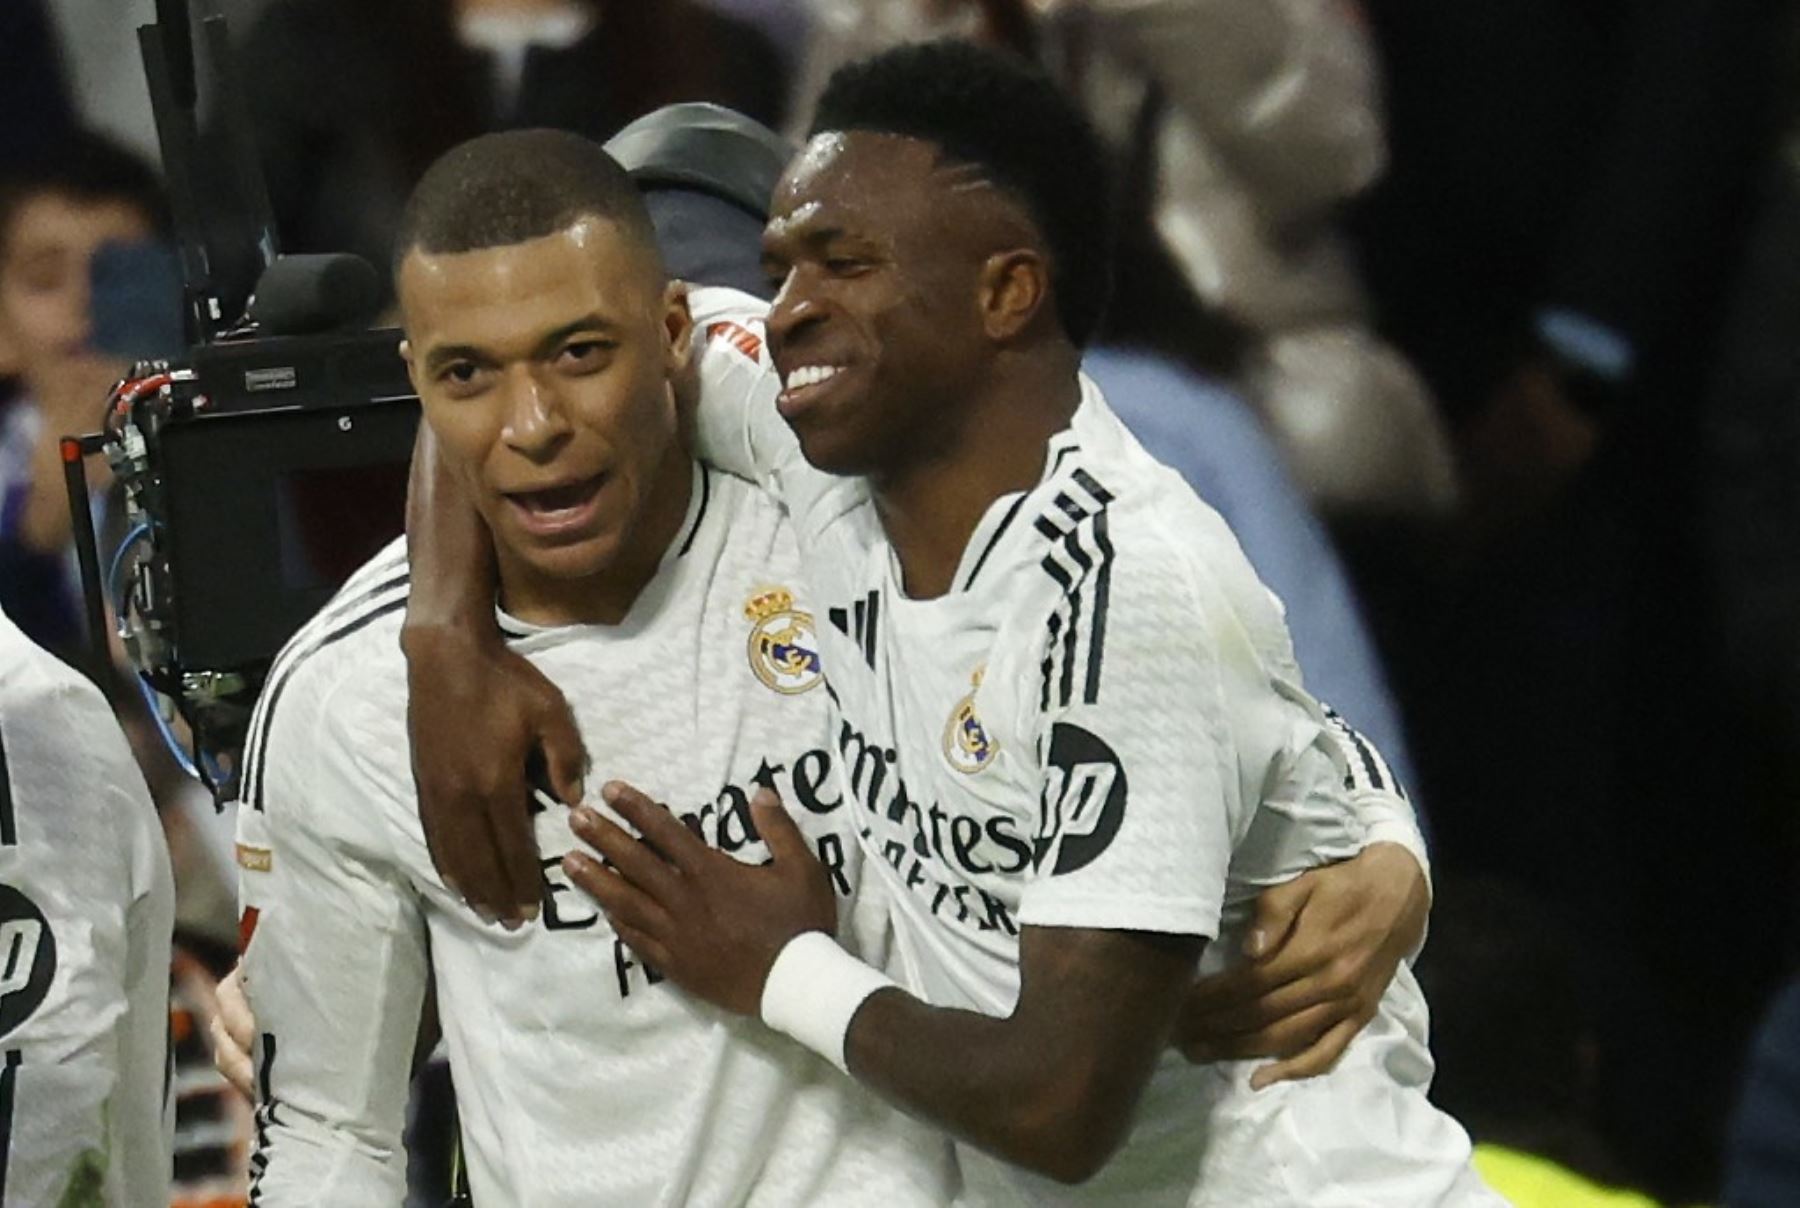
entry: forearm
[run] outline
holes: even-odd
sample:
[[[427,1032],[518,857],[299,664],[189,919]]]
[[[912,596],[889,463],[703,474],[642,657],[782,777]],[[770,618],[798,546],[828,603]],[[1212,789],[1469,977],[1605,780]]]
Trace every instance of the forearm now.
[[[877,990],[851,1016],[843,1052],[850,1074],[896,1105],[1000,1159],[1069,1183],[1093,1176],[1124,1140],[1139,1098],[1169,1035],[1201,945],[1197,938],[1056,928],[1027,928],[1023,938],[1021,995],[1012,1015],[1003,1018],[931,1005],[896,988]]]
[[[411,577],[403,644],[432,629],[453,628],[473,635],[494,631],[493,605],[496,568],[491,536],[465,490],[439,454],[429,426],[421,423],[416,441],[409,484],[406,530]]]
[[[1077,1046],[1072,1038],[1051,1047],[1012,1018],[996,1018],[968,1011],[934,1007],[899,990],[883,990],[867,1000],[852,1022],[846,1048],[851,1074],[891,1103],[999,1159],[1071,1184],[1092,1177],[1122,1142],[1136,1100],[1154,1065],[1154,1053],[1144,1053],[1129,1067],[1099,1068],[1095,1061],[1064,1060]]]

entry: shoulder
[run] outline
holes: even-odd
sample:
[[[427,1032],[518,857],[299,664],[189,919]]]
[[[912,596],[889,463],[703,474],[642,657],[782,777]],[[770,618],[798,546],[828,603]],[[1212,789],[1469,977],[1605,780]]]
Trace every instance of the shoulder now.
[[[1232,608],[1259,613],[1276,607],[1224,517],[1202,497],[1188,479],[1150,453],[1095,389],[1072,430],[1076,448],[1070,458],[1071,473],[1079,472],[1104,486],[1114,497],[1109,509],[1115,532],[1132,550],[1134,561],[1159,562],[1167,573],[1159,576],[1147,567],[1148,577],[1169,587],[1206,594],[1217,588],[1232,598]]]
[[[104,716],[110,721],[112,715],[99,691],[82,676],[27,638],[13,623],[0,613],[0,710],[4,710],[9,725],[39,729],[70,714]]]
[[[10,759],[9,774],[16,783],[54,773],[72,782],[92,780],[110,784],[124,782],[147,800],[141,778],[113,710],[98,689],[84,677],[30,640],[10,622],[0,615],[0,738]]]
[[[360,750],[379,751],[397,744],[405,755],[406,667],[398,642],[410,583],[403,544],[398,541],[366,564],[284,647],[272,664],[253,714],[246,741],[239,799],[251,808],[262,809],[272,778],[304,776],[343,765],[337,757]]]
[[[66,901],[92,898],[95,905],[133,898],[147,892],[156,859],[166,868],[161,829],[149,791],[111,706],[93,684],[32,643],[0,614],[0,874],[19,887],[38,883],[54,887]]]
[[[1130,663],[1178,667],[1212,665],[1227,646],[1258,664],[1282,648],[1285,638],[1278,604],[1254,573],[1229,529],[1177,474],[1148,456],[1113,415],[1089,416],[1052,446],[1053,472],[1026,498],[1022,517],[1026,533],[1012,561],[1010,596],[1029,610],[1022,620],[1034,629],[1040,646],[1046,704],[1097,702],[1104,668]]]
[[[712,339],[731,333],[720,325],[733,323],[752,329],[759,338],[755,349],[746,349],[746,354],[755,360],[762,352],[760,341],[763,325],[769,310],[769,304],[753,295],[724,286],[693,286],[688,291],[689,309],[695,323],[696,335],[704,339]]]

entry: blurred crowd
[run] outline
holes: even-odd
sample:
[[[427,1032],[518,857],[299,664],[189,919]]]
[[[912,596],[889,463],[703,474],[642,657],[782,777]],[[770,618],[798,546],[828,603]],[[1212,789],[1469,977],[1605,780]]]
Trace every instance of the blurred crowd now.
[[[245,106],[286,252],[353,251],[385,267],[401,206],[417,175],[445,149],[483,130],[553,125],[601,138],[670,101],[711,100],[793,133],[832,67],[899,41],[951,35],[997,42],[1042,62],[1082,100],[1111,144],[1123,189],[1114,303],[1088,367],[1151,449],[1201,482],[1283,602],[1309,686],[1397,757],[1434,843],[1435,921],[1419,970],[1432,999],[1440,1101],[1471,1128],[1498,1187],[1607,1185],[1663,1203],[1800,1204],[1800,1016],[1777,996],[1796,968],[1800,761],[1800,103],[1800,21],[1775,0],[392,0],[204,0],[233,23]],[[95,338],[92,267],[103,246],[169,238],[133,26],[153,16],[152,0],[5,0],[0,5],[0,607],[40,643],[70,653],[81,638],[57,436],[92,429],[124,358]],[[185,1178],[197,1205],[239,1196],[244,1109],[209,1074],[204,1042],[208,979],[229,968],[234,931],[228,826],[161,752],[135,699],[109,686],[139,744],[176,856]]]

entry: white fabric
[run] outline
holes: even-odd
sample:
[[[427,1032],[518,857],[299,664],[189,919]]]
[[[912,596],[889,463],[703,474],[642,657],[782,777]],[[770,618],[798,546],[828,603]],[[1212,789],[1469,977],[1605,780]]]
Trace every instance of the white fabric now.
[[[166,1094],[168,1006],[173,889],[167,849],[152,801],[113,713],[95,688],[30,641],[0,614],[0,734],[8,783],[0,798],[0,979],[0,1148],[6,1156],[0,1203],[143,1205],[148,1188],[166,1198],[171,1172],[172,1115]]]
[[[417,816],[405,727],[405,672],[398,639],[404,583],[383,591],[380,557],[283,654],[259,707],[239,824],[249,853],[242,891],[260,917],[244,958],[244,982],[261,1031],[254,1056],[269,1099],[255,1164],[260,1206],[398,1203],[404,1178],[400,1136],[407,1070],[430,963],[455,1081],[474,1202],[528,1205],[942,1204],[955,1192],[948,1143],[879,1103],[791,1040],[679,993],[619,941],[594,903],[568,883],[559,859],[576,845],[564,806],[548,802],[536,820],[546,911],[517,933],[483,923],[442,885],[431,864]],[[502,619],[515,641],[569,696],[593,761],[590,805],[607,779],[625,778],[689,817],[708,843],[749,862],[768,857],[749,829],[748,797],[762,781],[775,786],[837,880],[845,943],[880,959],[886,912],[859,916],[850,897],[858,855],[831,772],[823,690],[801,662],[787,663],[782,693],[757,674],[756,612],[787,611],[759,631],[807,651],[793,540],[774,503],[744,482],[697,469],[688,523],[622,625],[531,629]],[[403,566],[398,545],[385,555],[387,573]]]
[[[1152,930],[1213,937],[1202,971],[1233,962],[1259,891],[1362,848],[1368,837],[1333,726],[1304,690],[1276,600],[1255,577],[1223,522],[1125,431],[1090,382],[1072,426],[1052,440],[1043,481],[1023,495],[998,499],[975,530],[949,593],[932,601],[907,600],[866,484],[812,471],[774,408],[775,373],[746,359],[735,380],[747,390],[705,393],[698,424],[701,453],[766,482],[790,510],[818,610],[820,640],[840,722],[838,767],[866,848],[866,876],[882,878],[895,915],[895,978],[935,1005],[1007,1015],[1018,997],[1018,929],[1030,925]],[[1422,1135],[1412,1171],[1349,1154],[1320,1159],[1281,1136],[1232,1124],[1249,1106],[1247,1083],[1168,1057],[1151,1083],[1126,1146],[1093,1181],[1073,1190],[959,1149],[972,1203],[1092,1203],[1313,1204],[1290,1187],[1226,1195],[1224,1172],[1283,1166],[1367,1203],[1491,1203],[1468,1166],[1469,1143],[1459,1126],[1429,1106],[1423,1001],[1409,975],[1389,987],[1378,1027],[1353,1042],[1354,1070],[1379,1050],[1381,1077],[1354,1092],[1338,1073],[1310,1082],[1304,1094],[1366,1103],[1371,1094]],[[1396,1186],[1425,1194],[1386,1198]]]
[[[764,1023],[798,1041],[843,1071],[848,1072],[845,1044],[852,1018],[871,994],[895,984],[882,973],[848,954],[833,938],[817,931],[798,934],[781,949],[768,972],[758,1011]]]

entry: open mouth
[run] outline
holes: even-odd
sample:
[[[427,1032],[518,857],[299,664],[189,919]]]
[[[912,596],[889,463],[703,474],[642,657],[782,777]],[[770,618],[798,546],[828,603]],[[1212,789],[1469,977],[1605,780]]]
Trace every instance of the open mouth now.
[[[783,375],[784,388],[778,400],[778,409],[788,417],[802,410],[823,393],[845,370],[845,366],[826,364],[810,364],[797,367]]]
[[[608,477],[602,473],[580,481],[537,490],[508,492],[504,494],[527,529],[540,534],[553,533],[585,525],[595,510],[597,498]]]

